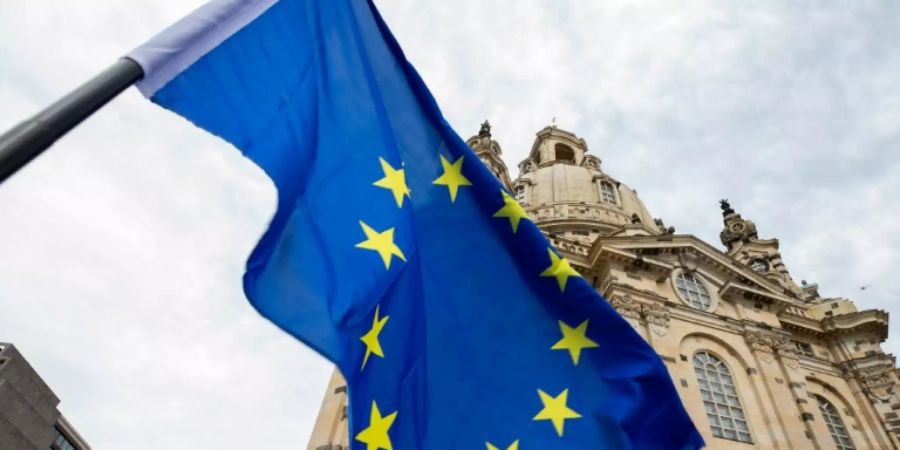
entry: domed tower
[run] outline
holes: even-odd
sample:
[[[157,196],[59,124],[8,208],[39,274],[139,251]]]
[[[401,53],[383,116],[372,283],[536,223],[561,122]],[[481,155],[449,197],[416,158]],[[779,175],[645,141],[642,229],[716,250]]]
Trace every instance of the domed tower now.
[[[549,125],[537,133],[529,157],[519,164],[520,176],[513,181],[513,193],[540,228],[549,234],[585,241],[592,241],[601,236],[623,235],[652,235],[666,233],[659,222],[654,220],[634,190],[605,173],[601,168],[601,159],[589,154],[586,142],[573,133]]]
[[[510,178],[505,164],[502,159],[502,150],[498,142],[492,139],[491,132],[491,124],[486,120],[482,124],[477,136],[470,137],[466,142],[474,151],[481,160],[501,182],[505,188],[509,190],[511,186]]]

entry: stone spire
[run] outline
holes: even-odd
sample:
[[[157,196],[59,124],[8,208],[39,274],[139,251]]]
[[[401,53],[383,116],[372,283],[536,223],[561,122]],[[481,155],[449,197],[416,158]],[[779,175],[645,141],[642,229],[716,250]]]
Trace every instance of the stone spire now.
[[[720,234],[720,238],[722,242],[729,250],[733,250],[738,242],[746,242],[750,240],[758,238],[756,227],[752,221],[743,219],[740,214],[736,213],[726,198],[719,201],[722,210],[724,227]]]
[[[507,169],[501,157],[502,151],[500,145],[497,141],[492,139],[491,126],[487,119],[481,125],[478,134],[469,138],[466,142],[473,150],[480,159],[503,184],[506,189],[511,189],[511,183]]]
[[[777,239],[759,239],[756,226],[752,221],[742,218],[731,206],[727,199],[722,199],[719,204],[722,211],[724,227],[720,234],[721,241],[727,248],[728,254],[758,273],[778,283],[787,290],[793,292],[799,296],[803,294],[802,289],[794,282],[781,257],[779,249],[779,243]]]

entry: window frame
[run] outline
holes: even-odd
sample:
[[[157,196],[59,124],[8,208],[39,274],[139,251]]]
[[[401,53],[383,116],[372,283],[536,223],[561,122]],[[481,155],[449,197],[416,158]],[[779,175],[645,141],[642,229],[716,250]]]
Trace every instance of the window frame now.
[[[706,415],[713,437],[749,444],[754,443],[749,421],[744,408],[734,381],[733,373],[723,359],[711,351],[705,349],[696,351],[691,360]],[[705,356],[705,361],[700,359],[701,355]],[[726,425],[727,421],[731,422],[731,426]],[[739,426],[739,422],[743,423],[743,427]],[[728,435],[729,430],[734,436]],[[718,383],[718,388],[712,385]],[[714,371],[709,367],[715,367]]]
[[[526,190],[525,186],[517,186],[515,192],[515,196],[516,200],[520,205],[524,205],[526,202]]]
[[[822,396],[817,394],[813,394],[817,402],[820,414],[838,450],[857,450],[850,435],[849,430],[844,421],[837,407],[827,399]]]
[[[694,309],[707,312],[713,311],[717,305],[717,298],[709,287],[704,277],[695,270],[691,271],[682,269],[672,273],[671,281],[676,294],[682,301],[686,305]],[[694,303],[695,301],[690,295],[693,291],[686,286],[684,294],[679,286],[679,280],[683,277],[691,277],[694,283],[700,287],[705,294],[709,301],[708,305],[702,308],[702,302],[698,301],[699,305]],[[701,290],[695,289],[697,295],[702,298]]]
[[[618,206],[618,197],[615,186],[611,182],[606,180],[602,180],[599,184],[599,194],[601,203],[611,205]],[[608,200],[607,197],[611,197],[611,200]],[[608,187],[608,191],[604,187]]]
[[[59,429],[59,427],[55,426],[54,429],[57,435],[56,437],[51,445],[50,450],[77,450],[80,448],[72,442],[68,436]]]
[[[811,344],[803,341],[795,340],[791,340],[798,354],[802,356],[809,357],[816,357],[816,356]]]

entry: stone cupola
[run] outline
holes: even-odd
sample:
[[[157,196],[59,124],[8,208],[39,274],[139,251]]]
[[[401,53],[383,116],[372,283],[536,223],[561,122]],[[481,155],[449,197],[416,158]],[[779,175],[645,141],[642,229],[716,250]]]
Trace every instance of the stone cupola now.
[[[638,197],[635,191],[603,171],[601,159],[590,154],[585,140],[568,131],[560,129],[553,124],[537,132],[528,158],[519,164],[520,174],[513,182],[513,192],[518,200],[541,228],[550,233],[584,241],[592,241],[599,237],[623,234],[635,234],[654,235],[665,233]]]

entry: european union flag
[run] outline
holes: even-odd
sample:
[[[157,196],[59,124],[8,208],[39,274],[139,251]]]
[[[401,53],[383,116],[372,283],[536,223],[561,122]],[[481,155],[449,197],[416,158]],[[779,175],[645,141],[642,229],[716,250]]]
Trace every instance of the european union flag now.
[[[516,202],[448,125],[428,89],[405,57],[372,2],[349,0],[233,0],[210,3],[130,54],[146,71],[140,90],[154,101],[236,146],[270,176],[278,190],[278,211],[249,259],[244,280],[245,294],[260,313],[337,364],[349,383],[350,433],[353,449],[414,449],[699,448],[702,444],[658,356],[547,241]]]

